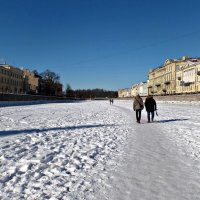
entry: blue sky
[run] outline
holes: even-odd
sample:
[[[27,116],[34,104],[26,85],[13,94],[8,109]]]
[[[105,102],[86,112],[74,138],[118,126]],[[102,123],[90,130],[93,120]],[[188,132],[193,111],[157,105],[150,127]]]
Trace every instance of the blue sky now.
[[[200,14],[199,10],[200,4],[200,0],[88,0],[0,0],[1,11],[0,16],[0,61],[18,67],[22,66],[31,70],[35,69],[39,72],[49,69],[59,74],[63,85],[70,84],[73,89],[86,89],[101,88],[109,90],[117,90],[121,88],[128,88],[134,83],[147,80],[149,68],[154,68],[162,64],[167,58],[179,58],[186,55],[193,57],[200,57]]]

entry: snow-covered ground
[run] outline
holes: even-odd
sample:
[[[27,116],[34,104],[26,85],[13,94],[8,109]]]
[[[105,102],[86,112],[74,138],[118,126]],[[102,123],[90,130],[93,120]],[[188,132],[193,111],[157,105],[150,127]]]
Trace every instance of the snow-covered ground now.
[[[132,101],[115,101],[113,106],[107,101],[91,101],[68,103],[59,103],[5,107],[0,107],[0,200],[16,200],[20,199],[35,200],[76,200],[94,200],[117,200],[155,200],[182,199],[195,200],[200,199],[200,117],[200,104],[192,102],[177,103],[173,102],[158,102],[158,115],[153,123],[147,123],[146,112],[142,111],[142,124],[136,124],[135,113],[132,109]]]

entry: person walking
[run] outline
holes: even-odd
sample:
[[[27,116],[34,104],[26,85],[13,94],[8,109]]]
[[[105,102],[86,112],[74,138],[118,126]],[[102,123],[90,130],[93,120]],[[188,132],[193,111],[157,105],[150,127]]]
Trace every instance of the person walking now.
[[[110,98],[110,104],[113,104],[114,101],[112,101],[114,100]]]
[[[133,105],[133,109],[136,113],[136,117],[137,123],[140,123],[141,118],[141,114],[142,110],[144,107],[143,101],[139,94],[137,94],[134,99]]]
[[[158,110],[157,109],[157,105],[155,99],[154,100],[153,96],[149,95],[149,97],[148,95],[145,101],[145,106],[147,113],[148,124],[149,122],[150,124],[150,119],[151,117],[151,122],[155,121],[154,120],[154,111]]]

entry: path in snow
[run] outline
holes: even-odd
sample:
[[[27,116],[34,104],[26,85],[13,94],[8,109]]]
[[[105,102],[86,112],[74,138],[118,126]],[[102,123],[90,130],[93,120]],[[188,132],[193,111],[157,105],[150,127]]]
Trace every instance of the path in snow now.
[[[134,129],[129,139],[129,143],[126,148],[118,170],[112,172],[112,174],[107,184],[109,185],[106,194],[102,195],[107,195],[107,199],[112,200],[180,200],[200,200],[200,170],[199,161],[192,159],[186,154],[182,154],[178,151],[177,146],[167,135],[164,129],[160,129],[159,123],[152,123],[148,124],[146,121],[146,112],[143,112],[142,118],[143,123],[138,125],[135,121],[135,113],[129,109],[123,107],[117,106],[119,108],[128,115],[130,116],[130,123]],[[100,194],[100,198],[105,199]],[[175,141],[178,138],[174,138]]]
[[[199,194],[200,188],[200,140],[199,105],[186,104],[184,105],[159,103],[159,117],[156,117],[157,123],[146,124],[146,112],[143,110],[142,124],[137,124],[135,118],[135,112],[131,110],[132,101],[115,101],[113,106],[107,101],[87,101],[78,103],[35,105],[31,106],[3,107],[0,111],[0,134],[7,137],[0,137],[0,199],[5,200],[73,200],[169,200],[200,200]]]

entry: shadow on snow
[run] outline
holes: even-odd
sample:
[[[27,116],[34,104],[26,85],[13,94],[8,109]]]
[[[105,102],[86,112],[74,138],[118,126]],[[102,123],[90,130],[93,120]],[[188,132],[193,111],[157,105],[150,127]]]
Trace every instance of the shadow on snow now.
[[[170,122],[181,121],[185,121],[189,119],[167,119],[165,120],[159,120],[154,122],[159,123],[163,123]]]
[[[94,128],[105,127],[118,126],[114,124],[97,124],[95,125],[83,125],[75,126],[61,127],[45,128],[38,129],[40,128],[36,129],[32,129],[16,130],[10,130],[0,131],[0,137],[5,136],[15,135],[20,134],[26,134],[37,133],[49,131],[53,131],[66,130],[71,130],[89,128]]]
[[[0,107],[5,107],[20,106],[29,106],[33,105],[46,104],[61,103],[80,103],[84,101],[82,100],[36,100],[34,101],[1,101],[0,103]]]

